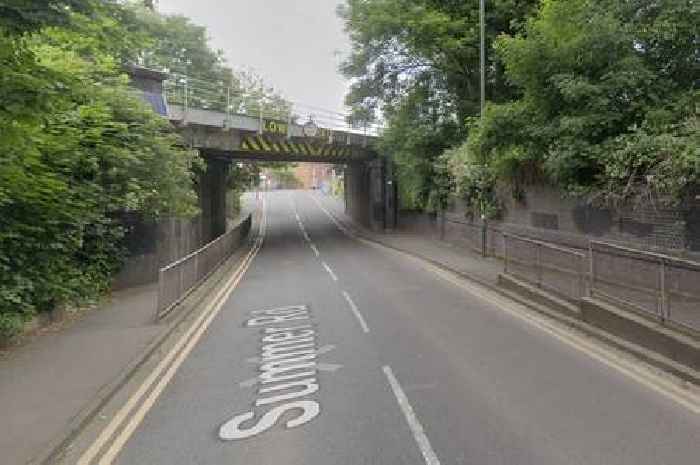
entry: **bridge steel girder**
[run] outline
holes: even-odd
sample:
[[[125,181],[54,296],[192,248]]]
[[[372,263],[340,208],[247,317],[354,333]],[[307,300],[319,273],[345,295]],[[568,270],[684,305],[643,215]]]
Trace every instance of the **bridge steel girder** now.
[[[200,149],[201,153],[207,157],[213,157],[235,161],[241,160],[256,161],[304,162],[314,162],[332,164],[346,164],[354,162],[366,162],[370,159],[358,159],[347,157],[337,157],[331,158],[327,157],[295,154],[264,152],[230,151],[225,151],[207,148],[209,149]]]
[[[242,143],[253,136],[250,132],[233,129],[227,130],[211,126],[189,124],[176,126],[183,137],[187,146],[197,149],[208,155],[223,159],[301,162],[317,162],[343,164],[355,161],[368,161],[377,157],[376,153],[368,148],[353,146],[341,146],[329,144],[316,144],[312,146],[304,140],[295,139],[288,142],[282,141],[273,144],[278,150],[281,146],[288,147],[312,147],[313,150],[309,150],[305,153],[265,150],[246,150]],[[320,155],[312,152],[343,152],[338,155]]]

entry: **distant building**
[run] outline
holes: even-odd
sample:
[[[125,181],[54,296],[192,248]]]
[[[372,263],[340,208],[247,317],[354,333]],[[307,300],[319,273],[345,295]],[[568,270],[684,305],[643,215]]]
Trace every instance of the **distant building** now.
[[[333,171],[336,165],[323,163],[299,163],[294,169],[294,174],[299,181],[302,189],[318,189],[322,187],[324,183],[328,185],[331,181],[333,175]]]

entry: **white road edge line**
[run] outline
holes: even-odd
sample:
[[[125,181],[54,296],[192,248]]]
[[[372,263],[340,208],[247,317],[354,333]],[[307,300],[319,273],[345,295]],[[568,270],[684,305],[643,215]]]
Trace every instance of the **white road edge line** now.
[[[677,383],[655,373],[648,365],[627,359],[603,344],[592,341],[568,328],[563,328],[549,319],[534,313],[519,303],[506,299],[481,286],[466,282],[464,278],[447,272],[428,262],[409,254],[357,236],[346,228],[327,210],[313,194],[308,194],[319,207],[340,230],[350,237],[369,246],[402,256],[417,263],[424,268],[445,280],[479,298],[490,303],[498,310],[509,314],[537,328],[576,350],[605,365],[664,397],[673,401],[695,414],[700,414],[700,397]]]
[[[309,245],[310,247],[313,251],[317,258],[318,257],[320,256],[320,253],[318,249],[315,245],[314,243],[310,242]]]
[[[266,226],[266,203],[263,197],[262,219],[259,236],[251,250],[223,288],[219,290],[204,312],[199,316],[195,322],[177,342],[155,369],[121,408],[93,443],[83,454],[76,465],[88,465],[92,461],[154,383],[163,371],[168,369],[146,399],[134,413],[129,422],[114,440],[109,448],[97,463],[101,465],[111,464],[133,432],[148,412],[179,367],[234,290],[262,245]]]
[[[320,202],[313,194],[308,194],[317,205],[329,218],[336,226],[340,230],[347,235],[354,238],[358,238],[336,219]]]
[[[358,320],[362,328],[365,333],[369,333],[369,328],[364,318],[360,312],[357,306],[351,298],[347,291],[342,291],[342,293],[349,305],[352,311]]]
[[[411,431],[424,458],[426,465],[440,465],[440,462],[431,445],[428,438],[425,433],[423,428],[399,383],[393,373],[390,367],[385,365],[383,369],[399,405],[405,417]]]
[[[331,277],[334,281],[338,281],[338,278],[333,271],[325,261],[323,261],[322,264],[323,266],[330,275]]]

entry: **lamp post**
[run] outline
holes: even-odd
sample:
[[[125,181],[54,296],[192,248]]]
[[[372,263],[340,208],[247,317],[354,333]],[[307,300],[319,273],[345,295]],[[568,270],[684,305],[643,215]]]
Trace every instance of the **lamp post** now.
[[[480,20],[480,116],[483,121],[485,106],[485,0],[480,0],[479,16]]]
[[[480,114],[482,121],[484,118],[484,109],[486,106],[486,21],[483,19],[486,11],[486,0],[479,0],[479,55],[480,73],[481,81],[480,85],[481,95],[481,110]]]

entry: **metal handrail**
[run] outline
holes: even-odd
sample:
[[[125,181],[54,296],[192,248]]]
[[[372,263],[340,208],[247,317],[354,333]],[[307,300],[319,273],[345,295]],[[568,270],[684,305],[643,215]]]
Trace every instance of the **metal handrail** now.
[[[202,247],[175,261],[161,268],[158,273],[158,293],[156,307],[156,319],[162,318],[181,302],[209,276],[225,260],[241,245],[247,236],[252,224],[252,215],[250,214],[242,221],[238,225]]]
[[[577,278],[575,285],[576,289],[573,295],[568,295],[569,298],[580,298],[587,294],[586,285],[587,277],[585,261],[587,257],[585,253],[572,249],[542,241],[509,233],[503,232],[504,246],[504,274],[522,277],[516,274],[509,265],[512,263],[519,263],[509,255],[509,242],[513,240],[530,244],[535,246],[535,261],[534,265],[536,278],[533,282],[537,287],[542,288],[547,287],[553,289],[555,288],[544,281],[544,270],[554,270],[560,273],[564,271],[568,274]],[[578,262],[575,269],[567,270],[547,264],[543,263],[542,256],[542,249],[553,250],[571,257]]]
[[[619,251],[633,256],[638,259],[650,262],[657,262],[660,260],[673,265],[690,269],[694,271],[700,271],[700,262],[673,256],[656,252],[641,250],[602,241],[589,241],[590,245],[593,249],[596,247]]]
[[[671,321],[686,326],[686,324],[676,320],[671,310],[670,296],[680,296],[700,301],[700,293],[694,294],[673,289],[668,286],[667,277],[669,268],[673,268],[700,273],[700,262],[681,258],[655,252],[641,250],[601,241],[590,241],[589,249],[590,259],[590,283],[591,295],[599,295],[603,297],[620,303],[625,306],[638,309],[648,314],[650,310],[625,298],[613,295],[608,291],[601,289],[600,284],[610,284],[609,280],[603,281],[599,276],[597,261],[598,254],[606,254],[658,265],[655,287],[643,288],[639,286],[632,286],[628,283],[615,283],[616,287],[631,288],[640,293],[656,297],[656,305],[655,314],[661,322]]]
[[[212,82],[190,77],[180,74],[170,74],[168,79],[164,82],[164,92],[171,103],[182,105],[186,114],[189,109],[213,109],[227,113],[227,120],[236,114],[240,115],[283,120],[290,122],[295,119],[309,119],[327,128],[351,133],[369,135],[379,135],[384,128],[378,123],[369,123],[360,127],[350,124],[347,119],[349,115],[284,99],[285,108],[279,109],[272,109],[265,95],[253,95],[226,85],[223,81]]]

